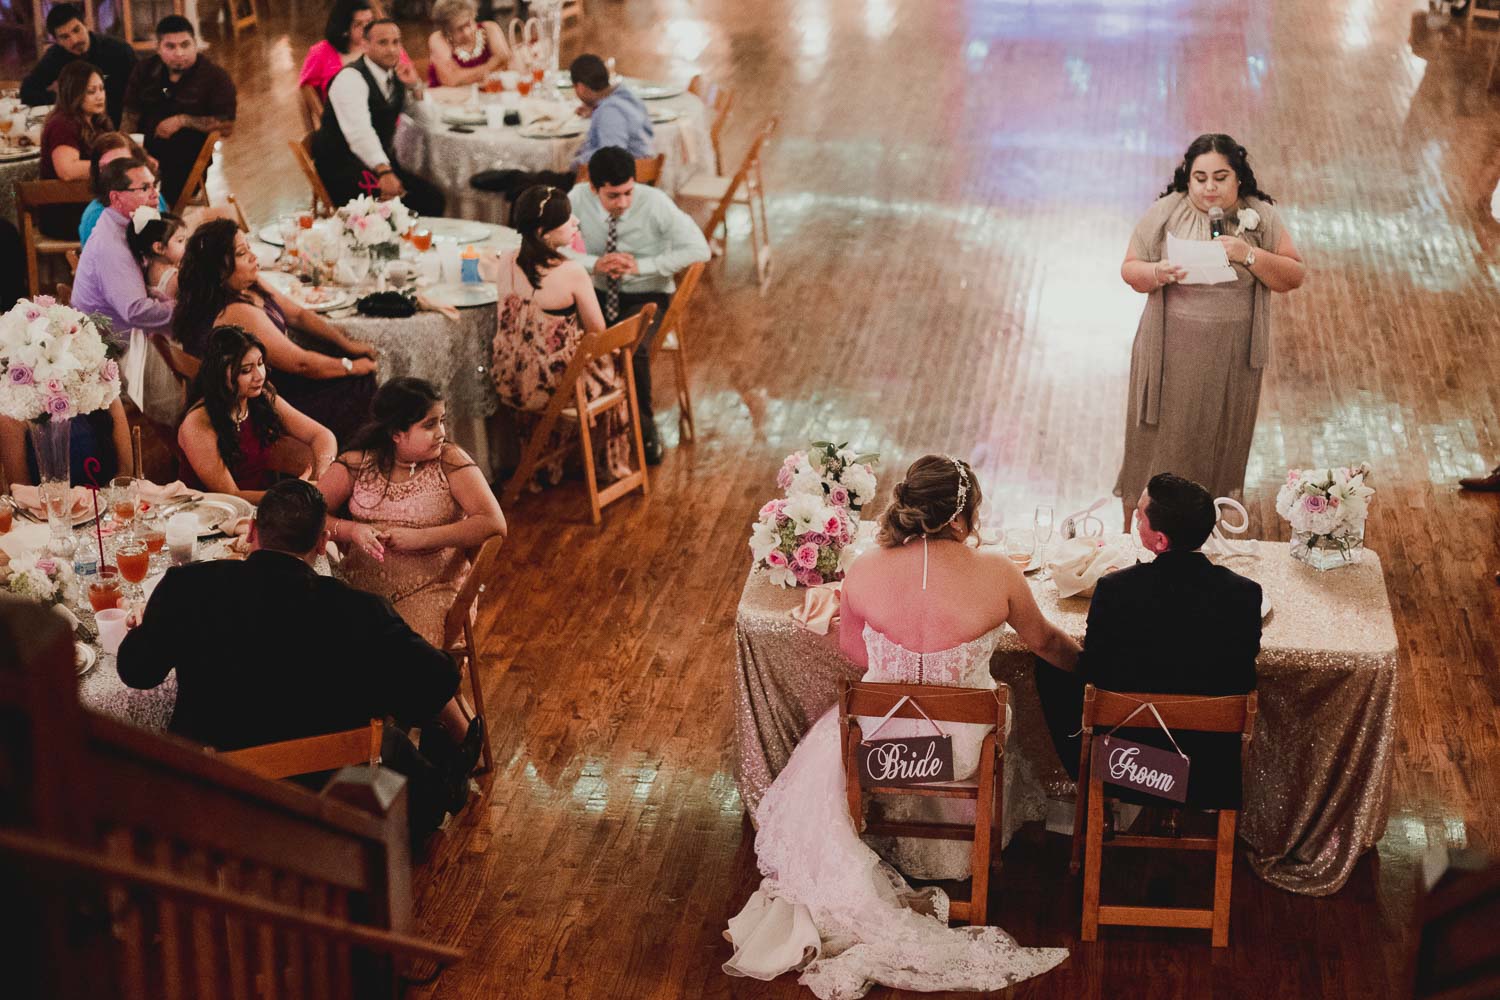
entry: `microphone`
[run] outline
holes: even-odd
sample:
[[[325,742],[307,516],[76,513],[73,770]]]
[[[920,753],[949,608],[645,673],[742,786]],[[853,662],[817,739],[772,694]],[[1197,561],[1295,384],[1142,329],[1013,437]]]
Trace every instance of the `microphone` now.
[[[1209,220],[1211,235],[1214,239],[1224,235],[1224,212],[1222,208],[1218,206],[1212,206],[1207,213]]]

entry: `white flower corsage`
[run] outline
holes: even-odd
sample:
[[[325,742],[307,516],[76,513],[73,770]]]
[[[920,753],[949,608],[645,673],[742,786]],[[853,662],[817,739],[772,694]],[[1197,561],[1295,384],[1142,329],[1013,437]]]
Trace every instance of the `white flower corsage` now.
[[[142,231],[145,225],[152,221],[160,220],[161,214],[155,206],[140,206],[134,210],[131,216],[132,229],[137,235]]]
[[[1247,207],[1238,213],[1238,229],[1235,236],[1241,236],[1248,231],[1254,230],[1258,227],[1260,220],[1258,213],[1253,209]]]

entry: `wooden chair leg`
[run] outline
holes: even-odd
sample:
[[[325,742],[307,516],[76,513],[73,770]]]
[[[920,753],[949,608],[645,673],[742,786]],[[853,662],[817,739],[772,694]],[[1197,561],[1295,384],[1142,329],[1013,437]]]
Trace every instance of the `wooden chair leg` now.
[[[650,488],[643,442],[642,419],[633,371],[633,348],[626,350],[619,361],[624,370],[627,386],[627,414],[635,458],[635,468],[640,470],[642,477],[642,496],[649,496]]]
[[[971,888],[969,912],[969,925],[982,926],[986,923],[992,840],[992,822],[995,809],[996,789],[995,758],[994,748],[995,734],[990,733],[981,748],[978,797],[975,803],[975,823],[971,862]]]
[[[676,374],[680,432],[683,439],[689,441],[695,440],[695,426],[691,395],[688,379],[688,367],[685,355],[685,339],[680,329],[677,333],[677,347],[674,352],[674,362]]]
[[[472,625],[466,620],[464,624],[465,653],[465,665],[468,672],[476,717],[484,719],[486,728],[485,739],[482,745],[482,765],[479,773],[487,773],[493,769],[493,754],[490,743],[489,722],[485,709],[481,681],[478,667],[480,662],[479,649],[476,643]]]
[[[1100,885],[1102,858],[1103,800],[1102,782],[1096,777],[1091,777],[1087,787],[1087,823],[1083,899],[1082,940],[1092,942],[1098,939]]]
[[[599,492],[596,467],[587,411],[587,402],[585,390],[581,380],[575,384],[576,405],[579,416],[579,438],[584,466],[585,480],[587,486],[593,524],[598,525],[602,522],[601,509],[598,497]]]
[[[1083,840],[1086,827],[1086,803],[1085,792],[1090,782],[1091,744],[1091,734],[1085,729],[1080,746],[1080,758],[1075,796],[1075,804],[1070,863],[1070,874],[1076,875],[1080,869],[1083,850]]]
[[[1215,882],[1212,927],[1212,947],[1227,947],[1229,922],[1237,812],[1233,810],[1220,810],[1218,818],[1218,830],[1215,871]]]
[[[994,755],[995,778],[993,831],[990,864],[992,871],[999,872],[1003,864],[999,846],[1003,842],[1005,827],[1004,774],[1005,762],[1003,737],[997,737]]]

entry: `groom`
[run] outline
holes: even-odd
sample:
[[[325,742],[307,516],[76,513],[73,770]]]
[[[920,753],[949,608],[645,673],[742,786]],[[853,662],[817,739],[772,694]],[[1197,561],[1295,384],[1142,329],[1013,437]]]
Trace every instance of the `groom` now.
[[[1090,683],[1104,690],[1217,696],[1249,693],[1256,685],[1255,662],[1261,640],[1261,588],[1257,583],[1212,563],[1198,550],[1212,531],[1217,517],[1212,496],[1196,483],[1165,472],[1152,478],[1135,509],[1140,541],[1156,558],[1105,576],[1098,581],[1089,611],[1086,638],[1075,676],[1037,660],[1035,667],[1038,692],[1057,752],[1072,778],[1077,778],[1081,709],[1083,684]],[[1187,805],[1196,808],[1238,808],[1241,792],[1239,734],[1178,734],[1178,743],[1191,760]],[[1125,739],[1170,749],[1165,733],[1158,728],[1121,730]]]

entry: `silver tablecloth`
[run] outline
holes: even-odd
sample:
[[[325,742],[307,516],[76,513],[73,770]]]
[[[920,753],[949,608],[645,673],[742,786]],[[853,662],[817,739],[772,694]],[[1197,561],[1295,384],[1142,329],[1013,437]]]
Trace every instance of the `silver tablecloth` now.
[[[0,162],[0,217],[14,225],[18,225],[17,204],[15,186],[17,182],[34,180],[39,177],[39,156],[26,159],[4,162]]]
[[[446,194],[448,215],[491,222],[502,219],[503,199],[474,190],[468,183],[471,176],[487,169],[517,169],[531,171],[566,171],[584,138],[532,139],[520,136],[518,127],[490,128],[476,125],[471,133],[454,133],[441,118],[441,107],[427,102],[399,120],[395,143],[402,165],[434,182]],[[663,173],[656,186],[673,195],[693,173],[715,171],[707,110],[696,96],[686,93],[672,98],[647,102],[648,107],[672,110],[680,116],[674,121],[653,125],[657,153],[666,154]],[[558,107],[570,112],[577,102],[570,98]]]
[[[115,657],[99,651],[96,663],[90,671],[79,679],[79,700],[81,704],[139,727],[155,731],[166,731],[174,712],[177,688],[175,671],[169,673],[162,684],[154,688],[142,690],[127,687],[118,675]]]
[[[1260,714],[1245,768],[1245,800],[1239,828],[1255,871],[1274,886],[1309,895],[1330,894],[1343,886],[1360,855],[1381,837],[1387,821],[1397,690],[1397,642],[1379,556],[1367,551],[1359,565],[1320,573],[1291,560],[1286,544],[1262,542],[1255,557],[1232,557],[1223,564],[1260,582],[1272,603],[1257,664]],[[778,589],[753,572],[743,590],[736,621],[735,721],[736,779],[745,806],[753,810],[805,731],[836,701],[841,683],[860,674],[828,639],[808,632],[789,617],[805,591]],[[1035,688],[1031,655],[1008,629],[992,662],[992,675],[1011,686],[1016,739],[1034,772],[1028,779],[1045,789],[1057,790],[1067,779],[1052,747]],[[1058,599],[1054,586],[1031,577],[1031,585],[1043,613],[1063,630],[1081,639],[1086,628],[1087,599]]]

